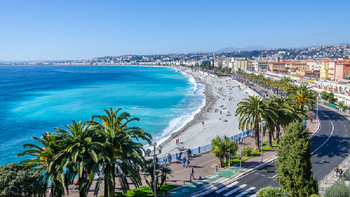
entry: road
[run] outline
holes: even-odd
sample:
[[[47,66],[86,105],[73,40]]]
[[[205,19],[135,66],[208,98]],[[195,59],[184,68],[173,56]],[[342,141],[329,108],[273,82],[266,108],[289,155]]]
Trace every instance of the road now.
[[[350,132],[350,121],[345,117],[335,112],[319,106],[319,115],[321,126],[319,131],[312,140],[312,156],[311,160],[315,179],[320,180],[338,165],[349,155],[350,151],[348,148],[350,143],[350,139],[348,136],[348,129]],[[266,166],[247,175],[235,181],[218,190],[205,195],[209,197],[234,196],[239,197],[254,196],[259,189],[270,185],[277,188],[279,185],[278,181],[272,180],[278,176],[276,172],[275,163],[271,163]]]

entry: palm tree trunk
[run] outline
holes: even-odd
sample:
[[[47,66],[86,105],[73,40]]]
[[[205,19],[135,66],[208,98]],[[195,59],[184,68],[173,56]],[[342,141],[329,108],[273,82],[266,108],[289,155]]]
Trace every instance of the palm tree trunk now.
[[[276,134],[276,144],[280,143],[279,142],[280,130],[280,128],[278,127],[276,127],[276,131],[277,129]]]
[[[255,122],[254,129],[255,145],[255,150],[253,151],[260,151],[259,140],[259,119],[260,118],[256,117]]]
[[[104,179],[104,197],[108,197],[108,191],[107,176],[107,172],[105,168]]]
[[[108,164],[106,165],[105,176],[105,190],[104,192],[106,197],[115,197],[115,189],[114,185],[115,179],[115,171],[113,166]],[[112,180],[109,179],[112,177]]]
[[[268,147],[272,147],[272,131],[269,130],[268,135]]]
[[[54,197],[55,197],[54,190],[54,184],[52,184],[51,191],[51,196]]]
[[[83,182],[81,178],[79,178],[79,197],[85,197],[83,187],[82,189],[83,184],[82,186],[83,183],[81,182]]]

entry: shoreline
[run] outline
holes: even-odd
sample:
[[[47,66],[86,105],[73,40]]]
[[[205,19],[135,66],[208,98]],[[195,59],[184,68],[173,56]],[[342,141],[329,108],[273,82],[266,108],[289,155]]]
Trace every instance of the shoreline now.
[[[183,127],[172,133],[163,142],[158,145],[162,147],[161,155],[160,153],[157,157],[162,157],[168,154],[173,154],[177,152],[179,147],[190,148],[191,149],[206,145],[211,143],[211,139],[217,135],[221,136],[226,135],[230,137],[242,132],[238,128],[238,118],[234,117],[235,110],[237,107],[237,103],[249,95],[258,95],[254,91],[248,88],[244,85],[231,78],[227,77],[222,78],[201,73],[197,71],[193,71],[188,68],[182,69],[182,72],[189,74],[197,81],[195,82],[205,85],[205,89],[204,93],[205,97],[205,102],[204,106],[200,108],[199,112],[193,116],[192,120],[186,123]],[[174,144],[175,140],[179,138],[180,144]],[[229,96],[230,100],[227,100]],[[240,89],[237,88],[239,85]],[[223,114],[227,113],[226,116]]]
[[[191,126],[194,122],[198,120],[200,116],[204,113],[205,109],[206,108],[207,108],[209,103],[212,99],[208,93],[208,86],[207,84],[202,82],[199,78],[195,77],[189,73],[196,81],[197,84],[197,81],[205,85],[205,89],[204,94],[205,98],[205,102],[204,106],[200,108],[200,111],[196,114],[194,115],[193,119],[186,123],[183,127],[176,131],[170,134],[171,135],[158,146],[163,146],[173,140],[177,137],[183,132]]]

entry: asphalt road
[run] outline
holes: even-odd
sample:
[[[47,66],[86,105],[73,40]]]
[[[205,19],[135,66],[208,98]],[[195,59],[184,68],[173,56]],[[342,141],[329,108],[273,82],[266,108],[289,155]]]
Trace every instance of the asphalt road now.
[[[321,126],[319,131],[312,140],[312,156],[311,160],[313,168],[314,178],[320,180],[338,165],[349,155],[350,151],[348,148],[350,144],[350,133],[348,134],[348,129],[350,132],[350,121],[345,117],[335,112],[319,106],[319,117],[321,122]],[[270,185],[277,188],[279,185],[278,181],[272,180],[278,176],[276,172],[275,163],[272,163],[245,176],[227,185],[221,189],[214,191],[204,196],[211,196],[209,197],[234,196],[239,197],[254,196],[259,189]]]

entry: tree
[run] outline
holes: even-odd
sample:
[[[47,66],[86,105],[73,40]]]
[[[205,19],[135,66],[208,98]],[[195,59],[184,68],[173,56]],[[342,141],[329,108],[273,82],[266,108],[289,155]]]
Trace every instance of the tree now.
[[[237,104],[238,107],[235,113],[236,116],[239,116],[239,129],[243,130],[247,130],[251,128],[255,129],[254,130],[255,144],[255,151],[260,151],[259,140],[259,123],[261,120],[261,118],[267,118],[272,119],[276,117],[277,117],[277,115],[275,111],[266,105],[264,103],[261,97],[253,96],[249,96],[249,98],[245,98],[241,102]]]
[[[285,191],[281,188],[280,187],[276,187],[268,186],[269,187],[261,188],[257,193],[257,197],[285,197],[286,195]]]
[[[96,115],[92,117],[90,123],[93,124],[96,129],[101,136],[102,145],[98,157],[99,162],[103,169],[102,169],[105,179],[105,197],[111,196],[115,196],[114,187],[116,173],[117,174],[123,190],[125,192],[129,189],[129,185],[125,177],[130,175],[130,179],[136,187],[141,186],[141,178],[137,166],[141,166],[144,164],[144,160],[142,156],[143,149],[142,148],[142,144],[135,142],[141,139],[151,144],[152,136],[138,127],[129,127],[128,124],[133,121],[140,121],[137,117],[130,118],[131,116],[129,113],[125,112],[118,114],[122,109],[120,108],[115,111],[111,107],[110,110],[104,109],[106,115]],[[96,117],[100,122],[94,121]],[[121,169],[121,171],[116,171],[116,169]]]
[[[51,193],[54,196],[60,197],[64,195],[64,189],[68,187],[69,181],[66,180],[64,174],[64,169],[61,168],[61,159],[54,159],[60,152],[64,147],[64,140],[63,136],[56,133],[45,132],[40,138],[32,137],[36,140],[42,145],[40,146],[33,144],[24,144],[22,148],[30,148],[22,153],[18,154],[19,157],[30,155],[32,158],[24,160],[19,163],[21,165],[26,169],[33,169],[38,173],[42,173],[45,175],[46,187],[48,182],[52,181]]]
[[[47,186],[44,175],[36,171],[30,169],[26,169],[18,164],[13,163],[6,165],[0,166],[0,197],[16,197],[27,196],[42,197],[46,195],[46,190]]]
[[[229,140],[229,139],[225,134],[222,138],[218,136],[212,139],[212,145],[211,150],[214,155],[218,158],[220,167],[223,167],[223,162],[224,158],[226,160],[226,164],[228,164],[229,157],[233,158],[235,155],[238,148],[237,144],[234,142]],[[226,150],[230,149],[230,151],[228,151]],[[230,156],[229,154],[228,152],[230,152]]]
[[[143,167],[142,171],[145,172],[144,178],[148,186],[149,186],[153,193],[155,193],[154,188],[154,181],[156,181],[156,189],[157,193],[163,185],[166,180],[168,177],[172,172],[172,170],[166,166],[160,167],[159,164],[156,164],[156,170],[154,174],[154,172],[153,159],[151,159],[147,161]],[[152,177],[150,181],[147,179],[147,175],[148,176]]]
[[[298,86],[294,85],[289,85],[287,89],[287,92],[289,96],[289,100],[296,112],[300,113],[300,118],[305,119],[307,118],[306,114],[308,110],[313,110],[315,104],[317,100],[317,94],[307,86],[305,85]],[[304,108],[307,107],[308,109]]]
[[[340,181],[336,182],[331,188],[327,189],[324,196],[327,197],[339,197],[350,196],[350,188],[346,185],[345,180],[344,178],[341,178]]]
[[[229,139],[225,134],[223,137],[223,142],[226,149],[225,153],[227,153],[224,156],[226,160],[226,164],[228,165],[230,159],[231,158],[233,158],[236,154],[236,150],[237,152],[238,148],[237,144],[233,141],[229,140]],[[228,150],[230,151],[227,151]]]
[[[82,121],[78,122],[72,121],[73,124],[65,127],[69,130],[67,131],[59,128],[55,128],[57,132],[62,134],[65,139],[65,149],[60,152],[55,158],[58,160],[62,159],[65,162],[62,162],[62,166],[69,166],[69,169],[75,169],[70,173],[74,174],[78,173],[79,185],[79,197],[86,197],[89,191],[91,185],[94,178],[95,173],[99,172],[98,158],[96,152],[102,146],[97,142],[98,136],[96,131],[89,122],[82,123]]]
[[[276,164],[278,175],[277,179],[285,191],[292,196],[307,196],[318,193],[318,185],[317,181],[313,179],[312,167],[310,159],[311,159],[311,142],[308,138],[308,130],[303,129],[303,124],[298,122],[293,122],[286,127],[284,136],[282,138],[277,150],[277,154],[278,158]]]

